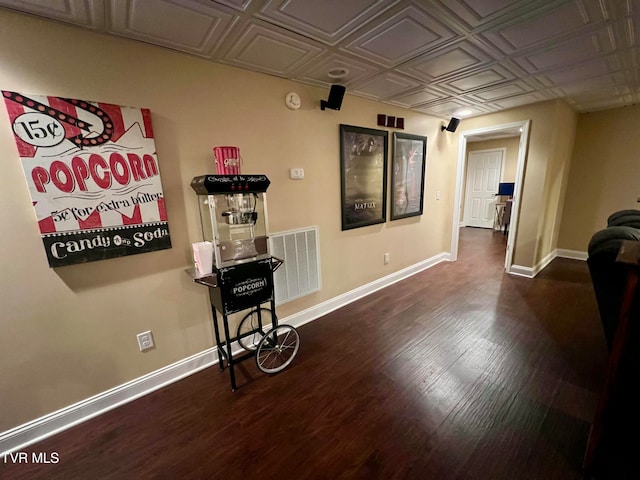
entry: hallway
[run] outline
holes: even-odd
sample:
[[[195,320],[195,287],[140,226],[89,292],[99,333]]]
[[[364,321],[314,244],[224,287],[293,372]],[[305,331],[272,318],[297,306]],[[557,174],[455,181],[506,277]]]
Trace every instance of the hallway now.
[[[54,465],[0,465],[0,479],[140,479],[145,478],[224,479],[357,479],[518,480],[581,479],[581,461],[605,370],[606,352],[586,263],[557,258],[534,280],[503,274],[504,236],[490,230],[462,228],[458,262],[442,263],[300,327],[301,349],[291,367],[273,377],[262,375],[251,361],[241,365],[238,392],[230,393],[228,375],[214,366],[28,448],[28,452],[58,452],[61,461]]]

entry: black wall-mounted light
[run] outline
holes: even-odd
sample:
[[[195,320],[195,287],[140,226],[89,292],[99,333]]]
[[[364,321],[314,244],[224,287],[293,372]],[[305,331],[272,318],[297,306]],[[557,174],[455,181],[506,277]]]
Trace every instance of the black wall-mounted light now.
[[[321,110],[325,110],[327,108],[335,110],[340,110],[345,92],[346,92],[346,87],[341,85],[334,84],[331,87],[329,94],[328,100],[321,100]]]
[[[460,118],[452,117],[449,122],[448,125],[442,125],[441,127],[441,131],[444,131],[455,132],[460,122]]]

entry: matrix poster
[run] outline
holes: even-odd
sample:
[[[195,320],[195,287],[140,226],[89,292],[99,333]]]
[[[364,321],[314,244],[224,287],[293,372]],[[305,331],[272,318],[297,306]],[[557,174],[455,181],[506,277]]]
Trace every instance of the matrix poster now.
[[[360,127],[340,124],[341,178],[342,230],[351,229],[386,222],[386,200],[388,132]]]
[[[170,236],[149,110],[59,97],[29,95],[8,91],[2,92],[50,267],[56,267],[170,248]]]

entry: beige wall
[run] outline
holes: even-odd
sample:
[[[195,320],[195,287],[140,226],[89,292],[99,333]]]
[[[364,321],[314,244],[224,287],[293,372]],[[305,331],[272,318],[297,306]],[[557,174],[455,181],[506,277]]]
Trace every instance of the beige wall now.
[[[504,167],[500,181],[503,182],[513,182],[515,181],[519,147],[519,137],[512,137],[510,138],[506,138],[482,141],[474,142],[469,142],[467,145],[467,158],[469,153],[476,151],[500,149],[504,147],[505,151]]]
[[[555,112],[555,127],[551,141],[552,148],[550,154],[546,171],[542,213],[538,219],[539,231],[538,262],[557,248],[563,207],[565,198],[575,140],[578,116],[568,105],[562,102],[557,102]]]
[[[281,318],[302,310],[449,249],[455,178],[457,135],[440,135],[441,120],[347,95],[341,111],[321,111],[318,104],[328,91],[219,65],[163,49],[0,10],[0,88],[33,94],[63,96],[151,109],[173,249],[54,269],[49,269],[6,113],[0,111],[0,158],[4,159],[0,181],[0,224],[4,225],[0,243],[1,352],[0,373],[0,432],[99,393],[213,346],[213,337],[207,291],[191,282],[183,270],[191,265],[190,243],[201,239],[196,200],[188,184],[194,176],[214,172],[212,146],[230,144],[239,146],[245,162],[243,172],[267,174],[272,182],[269,192],[269,216],[273,232],[313,225],[320,227],[323,290],[284,305],[278,310]],[[406,132],[428,136],[427,173],[423,216],[342,232],[340,224],[339,123],[375,128],[379,112],[405,117]],[[154,332],[157,348],[144,354],[138,351],[135,334],[148,329]],[[302,96],[303,108],[293,113],[284,106],[284,94],[294,89]],[[288,180],[289,167],[305,168],[304,181]],[[383,253],[391,254],[391,264],[383,265]],[[437,190],[442,192],[441,200],[435,201]]]
[[[640,177],[639,173],[640,139],[638,132],[638,126],[640,119],[640,105],[580,115],[578,123],[576,139],[558,243],[560,248],[586,252],[592,234],[606,227],[607,217],[618,210],[640,208],[637,200],[640,196]]]

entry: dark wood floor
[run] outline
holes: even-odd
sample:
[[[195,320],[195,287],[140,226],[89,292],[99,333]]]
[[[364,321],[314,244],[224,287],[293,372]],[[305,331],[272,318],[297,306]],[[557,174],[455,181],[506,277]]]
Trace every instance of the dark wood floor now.
[[[534,280],[503,274],[504,236],[489,230],[461,229],[459,261],[443,263],[334,312],[300,328],[301,349],[291,366],[276,376],[263,375],[250,360],[240,367],[239,391],[231,394],[228,375],[215,366],[28,448],[27,452],[57,452],[60,463],[45,466],[0,464],[1,479],[313,479],[426,479],[449,480],[580,479],[583,454],[606,368],[606,348],[586,263],[557,258]]]

